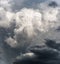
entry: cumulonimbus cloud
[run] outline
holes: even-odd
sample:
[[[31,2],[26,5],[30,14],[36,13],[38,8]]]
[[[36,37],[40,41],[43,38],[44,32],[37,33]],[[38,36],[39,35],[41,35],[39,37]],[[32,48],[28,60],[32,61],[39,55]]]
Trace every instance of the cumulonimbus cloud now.
[[[6,10],[4,6],[2,6],[6,4],[2,3],[1,2],[0,13],[0,27],[8,30],[9,28],[10,30],[11,31],[13,32],[9,32],[8,33],[9,37],[6,36],[5,40],[4,41],[10,45],[12,47],[18,47],[22,46],[23,48],[24,44],[28,43],[26,44],[31,44],[29,43],[35,40],[34,36],[35,38],[36,36],[38,40],[39,39],[42,37],[39,36],[38,38],[38,34],[41,35],[41,33],[45,34],[46,33],[53,29],[53,30],[57,28],[60,24],[59,20],[59,16],[60,10],[59,12],[60,8],[58,7],[53,8],[55,7],[49,7],[49,6],[44,4],[42,6],[44,7],[39,8],[38,6],[38,9],[28,8],[22,8],[20,11],[16,12],[12,12],[11,9],[12,9],[10,6],[10,10]],[[12,35],[11,34],[13,33],[14,34],[13,37],[11,37]],[[46,9],[42,9],[44,8],[46,7]],[[8,7],[10,5],[9,3]],[[45,5],[45,7],[43,6]]]
[[[60,49],[60,47],[58,46],[60,42],[60,31],[55,30],[59,28],[57,27],[60,27],[60,8],[57,4],[53,2],[49,2],[39,3],[40,0],[36,2],[36,0],[33,0],[33,3],[32,0],[27,1],[29,0],[0,0],[0,45],[1,43],[0,47],[1,45],[0,49],[4,52],[1,52],[2,55],[0,57],[2,58],[1,63],[6,64],[10,63],[11,64],[12,60],[13,61],[12,59],[16,57],[20,52],[21,50],[21,52],[25,52],[27,53],[25,54],[21,54],[29,57],[31,56],[32,58],[33,54],[35,54],[34,52],[30,53],[29,51],[29,53],[25,51],[27,50],[25,49],[27,49],[33,45],[36,46],[34,49],[35,50],[37,46],[38,47],[40,46],[38,46],[39,44],[42,48],[38,51],[40,52],[42,52],[42,50],[44,47],[42,46],[47,45],[45,46],[51,46],[51,48],[46,47],[48,48],[47,49],[48,51],[50,48],[52,52],[53,51],[53,56],[55,53],[55,51],[58,52],[60,51],[56,50],[57,48]],[[49,43],[46,45],[45,40],[46,39],[48,39],[46,38],[51,39],[57,41],[54,45],[54,43],[52,43],[49,45]],[[59,59],[59,56],[57,56],[60,55],[60,54],[56,55],[57,57],[55,58]],[[56,64],[58,64],[58,61],[56,61]],[[30,3],[32,2],[32,4],[28,4]],[[45,53],[44,51],[43,55]],[[53,57],[52,54],[51,57]],[[25,3],[28,2],[27,4]],[[16,50],[17,47],[17,52]],[[56,48],[54,49],[53,49],[52,48]],[[49,50],[48,52],[50,53]],[[38,50],[38,48],[36,49]],[[9,63],[8,61],[9,59]]]

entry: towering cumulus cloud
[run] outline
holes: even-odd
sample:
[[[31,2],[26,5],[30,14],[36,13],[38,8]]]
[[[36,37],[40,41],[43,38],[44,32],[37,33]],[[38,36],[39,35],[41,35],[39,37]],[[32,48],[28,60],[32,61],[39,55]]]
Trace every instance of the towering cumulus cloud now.
[[[0,12],[1,10],[0,15],[0,20],[1,18],[0,23],[0,27],[3,28],[12,30],[14,34],[13,37],[9,36],[10,37],[6,37],[5,41],[11,46],[13,47],[18,46],[20,47],[20,43],[22,47],[22,43],[23,45],[26,41],[26,44],[28,41],[28,44],[30,40],[31,42],[33,38],[34,40],[34,35],[36,38],[39,32],[46,33],[44,32],[49,32],[49,30],[53,29],[51,28],[55,29],[59,26],[60,22],[59,24],[59,16],[58,18],[59,12],[59,8],[55,7],[57,8],[52,8],[48,6],[47,5],[47,9],[45,10],[36,9],[34,10],[35,9],[30,9],[24,8],[20,10],[20,11],[15,13],[8,11],[7,12],[4,8],[0,8]],[[13,25],[14,24],[16,25]]]
[[[59,14],[57,8],[56,10],[52,9],[52,12],[49,9],[48,12],[45,11],[43,13],[40,13],[40,11],[39,10],[27,9],[25,8],[25,9],[23,9],[20,12],[18,12],[15,15],[16,18],[15,18],[16,25],[14,29],[14,31],[13,31],[15,35],[14,35],[14,37],[13,37],[17,42],[16,43],[18,43],[18,41],[21,43],[21,41],[23,41],[24,42],[24,39],[26,39],[25,41],[29,39],[30,40],[30,37],[37,36],[38,33],[37,33],[37,31],[40,31],[40,32],[46,32],[49,31],[51,28],[55,28],[60,25],[59,24],[60,24],[58,18],[56,17],[58,13]],[[11,22],[8,21],[9,22],[8,24],[11,23]],[[20,41],[20,39],[23,39],[23,40]],[[48,13],[51,12],[52,14]],[[46,19],[46,18],[48,18]],[[12,21],[13,22],[13,20]],[[46,24],[44,25],[44,24]],[[27,38],[29,38],[27,39]],[[13,27],[13,26],[12,27]]]
[[[58,3],[53,2],[49,2],[39,3],[36,4],[36,9],[35,7],[31,7],[27,8],[29,7],[24,7],[24,5],[28,6],[27,5],[23,3],[28,2],[28,0],[16,0],[18,1],[14,0],[0,0],[0,30],[1,28],[0,32],[1,36],[0,38],[2,39],[2,43],[3,43],[10,46],[11,48],[18,49],[23,49],[20,51],[25,51],[26,49],[32,45],[37,45],[35,44],[44,45],[46,44],[44,43],[45,41],[44,39],[48,38],[49,39],[53,39],[58,40],[60,38],[59,34],[60,35],[60,33],[59,33],[55,30],[58,29],[59,25],[60,27],[60,7],[56,4]],[[34,4],[33,6],[35,6]]]

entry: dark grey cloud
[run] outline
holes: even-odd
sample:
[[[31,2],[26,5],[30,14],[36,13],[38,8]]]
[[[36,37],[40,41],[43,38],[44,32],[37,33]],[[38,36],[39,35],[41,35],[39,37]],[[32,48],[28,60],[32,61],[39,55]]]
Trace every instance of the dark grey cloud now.
[[[55,30],[60,31],[60,26]]]
[[[47,5],[49,5],[49,6],[53,7],[57,7],[59,5],[54,1],[53,1]]]
[[[56,40],[51,40],[47,39],[46,42],[47,40],[46,45],[48,46],[55,49],[60,50],[60,43],[57,43]]]
[[[46,43],[43,47],[43,45],[41,46],[39,45],[30,47],[29,52],[27,52],[23,54],[22,54],[16,58],[16,60],[12,63],[15,64],[21,64],[19,63],[24,64],[54,64],[52,63],[56,64],[60,64],[60,50],[59,50],[55,48],[56,46],[50,47],[52,46],[47,45],[46,46],[47,42],[51,44],[50,45],[53,43],[54,43],[56,42],[52,40],[48,40],[48,41],[46,39]],[[58,47],[59,46],[57,46],[57,47]]]

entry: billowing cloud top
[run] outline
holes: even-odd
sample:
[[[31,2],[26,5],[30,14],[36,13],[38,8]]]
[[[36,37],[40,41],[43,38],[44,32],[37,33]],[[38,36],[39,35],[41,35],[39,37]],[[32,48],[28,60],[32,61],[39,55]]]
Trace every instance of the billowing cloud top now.
[[[60,26],[60,21],[59,23],[60,15],[59,17],[60,11],[60,7],[53,7],[49,6],[49,2],[45,3],[37,4],[37,8],[33,9],[35,8],[29,8],[25,7],[15,12],[12,10],[13,5],[14,7],[14,2],[16,2],[15,0],[13,3],[13,0],[0,0],[0,28],[3,28],[7,30],[8,31],[7,35],[9,36],[5,36],[5,40],[4,41],[12,47],[22,47],[26,45],[30,45],[33,41],[34,43],[37,38],[37,40],[40,44],[40,39],[42,39],[42,41],[45,37],[49,36],[47,37],[50,37],[53,35],[50,36],[50,34],[53,34],[54,30],[58,27]],[[23,0],[20,2],[22,3],[25,1]],[[18,1],[17,2],[18,4]],[[42,36],[44,37],[41,37]]]

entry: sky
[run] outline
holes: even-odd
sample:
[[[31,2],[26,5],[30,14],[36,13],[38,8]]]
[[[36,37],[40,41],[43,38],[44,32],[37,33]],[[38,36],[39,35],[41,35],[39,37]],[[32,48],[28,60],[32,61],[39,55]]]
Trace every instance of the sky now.
[[[35,46],[36,45],[45,45],[45,40],[43,39],[48,39],[46,38],[54,40],[58,43],[60,42],[60,38],[59,34],[60,36],[60,31],[55,30],[58,29],[59,25],[60,27],[60,8],[58,6],[54,7],[54,5],[50,6],[49,7],[49,3],[52,3],[50,2],[44,2],[48,0],[0,0],[0,45],[1,43],[0,48],[2,51],[0,55],[0,57],[4,60],[0,60],[1,62],[1,64],[10,64],[5,62],[7,62],[7,61],[11,62],[13,58],[14,58],[19,54],[26,51],[27,48],[33,45]],[[59,0],[55,0],[58,2],[59,4]]]

